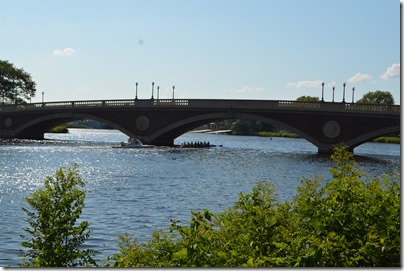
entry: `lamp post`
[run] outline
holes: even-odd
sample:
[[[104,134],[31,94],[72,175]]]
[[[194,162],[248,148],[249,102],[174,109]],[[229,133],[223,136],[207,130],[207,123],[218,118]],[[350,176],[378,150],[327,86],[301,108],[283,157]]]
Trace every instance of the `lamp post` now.
[[[332,102],[334,102],[334,96],[335,86],[332,87],[333,93],[332,98]]]
[[[159,100],[159,86],[157,86],[157,100]]]
[[[155,99],[153,98],[154,90],[154,82],[152,82],[152,92],[151,99]]]
[[[323,81],[322,84],[322,96],[321,101],[324,102],[324,87],[325,83]]]
[[[355,87],[353,87],[352,90],[352,103],[354,103],[354,95]]]
[[[42,92],[42,103],[44,103],[44,92]]]
[[[174,96],[175,86],[173,86],[172,100],[174,101]]]
[[[345,103],[345,89],[346,83],[343,83],[343,101],[341,102]]]
[[[135,100],[139,99],[138,98],[138,82],[136,82],[135,86],[136,84],[136,91]]]

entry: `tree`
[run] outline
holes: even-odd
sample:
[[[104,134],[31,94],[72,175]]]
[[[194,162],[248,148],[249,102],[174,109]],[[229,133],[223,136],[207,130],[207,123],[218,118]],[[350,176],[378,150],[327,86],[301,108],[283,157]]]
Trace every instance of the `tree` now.
[[[259,131],[259,127],[258,122],[250,120],[246,120],[242,119],[243,120],[239,120],[232,125],[231,129],[233,134],[238,135],[254,135]]]
[[[370,104],[377,104],[390,105],[394,105],[395,102],[393,97],[391,93],[387,91],[382,91],[378,90],[374,92],[369,92],[363,95],[363,97],[361,99],[357,100],[357,103]]]
[[[308,96],[301,96],[297,98],[296,101],[312,102],[318,102],[319,100],[319,98],[318,97]]]
[[[85,192],[79,188],[85,185],[78,173],[77,166],[75,165],[71,168],[62,168],[57,171],[54,177],[46,176],[45,185],[45,189],[39,189],[25,198],[32,209],[22,208],[28,217],[26,220],[31,227],[23,229],[33,237],[29,238],[23,235],[21,237],[27,240],[22,242],[22,246],[29,249],[20,251],[24,258],[20,265],[30,267],[63,267],[96,265],[95,260],[91,257],[96,255],[99,252],[89,249],[83,250],[79,247],[88,239],[92,231],[88,230],[89,224],[87,221],[83,221],[76,227],[76,223],[80,216],[84,206]]]
[[[30,74],[26,72],[22,69],[17,68],[11,63],[5,60],[0,60],[0,93],[2,100],[3,105],[8,100],[8,103],[13,102],[18,103],[22,103],[26,102],[26,99],[29,99],[35,96],[36,88],[36,83],[32,79]]]

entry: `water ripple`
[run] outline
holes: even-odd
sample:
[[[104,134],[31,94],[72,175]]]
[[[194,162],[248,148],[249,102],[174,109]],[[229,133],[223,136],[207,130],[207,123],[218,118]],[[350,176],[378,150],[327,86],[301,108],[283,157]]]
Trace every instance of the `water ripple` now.
[[[92,239],[86,243],[86,247],[90,247],[101,251],[103,259],[117,251],[116,243],[118,236],[126,233],[133,234],[140,241],[148,240],[152,231],[162,228],[167,229],[171,219],[181,220],[185,224],[190,217],[190,211],[206,209],[219,212],[231,206],[237,199],[239,192],[248,192],[257,181],[268,181],[274,183],[279,195],[280,202],[292,198],[295,194],[295,187],[300,184],[302,176],[308,177],[312,174],[323,175],[326,179],[330,177],[328,169],[330,163],[328,158],[317,155],[315,147],[303,139],[272,139],[253,137],[243,137],[220,135],[186,134],[175,140],[175,144],[190,141],[207,141],[224,147],[205,149],[184,149],[167,147],[148,149],[114,149],[110,147],[126,140],[126,136],[116,131],[106,130],[73,130],[68,135],[46,135],[53,140],[37,141],[0,141],[0,228],[0,266],[17,265],[19,261],[18,253],[25,224],[21,207],[27,206],[23,198],[42,186],[45,176],[54,174],[57,169],[77,163],[82,177],[86,184],[87,195],[82,218],[89,221],[93,230]],[[365,146],[358,148],[356,157],[360,166],[375,175],[383,173],[387,167],[400,167],[400,153],[399,146],[389,144]]]

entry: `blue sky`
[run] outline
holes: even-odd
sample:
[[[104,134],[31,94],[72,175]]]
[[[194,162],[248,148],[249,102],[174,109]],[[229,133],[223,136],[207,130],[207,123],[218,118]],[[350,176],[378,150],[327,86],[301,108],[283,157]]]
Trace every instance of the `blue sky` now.
[[[155,82],[155,99],[160,86],[160,98],[170,98],[175,84],[175,98],[206,99],[248,99],[293,100],[302,95],[321,97],[321,81],[325,82],[325,100],[331,101],[332,86],[336,86],[335,101],[342,101],[342,83],[347,82],[345,100],[352,101],[352,87],[355,87],[355,101],[367,92],[377,90],[390,91],[394,96],[396,103],[400,103],[400,2],[396,0],[175,0],[74,0],[67,1],[45,0],[0,0],[0,59],[9,61],[29,72],[37,83],[37,94],[33,101],[41,101],[41,92],[45,92],[45,101],[68,100],[130,99],[135,97],[135,83],[139,82],[138,95],[140,99],[149,99],[151,95],[151,83]]]

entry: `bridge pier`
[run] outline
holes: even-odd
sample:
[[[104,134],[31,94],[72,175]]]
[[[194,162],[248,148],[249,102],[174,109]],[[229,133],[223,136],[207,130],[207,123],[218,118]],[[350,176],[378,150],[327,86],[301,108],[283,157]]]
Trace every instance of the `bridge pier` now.
[[[334,146],[335,145],[331,145],[324,147],[325,146],[319,147],[318,148],[318,154],[326,155],[330,155],[333,154]],[[353,150],[354,148],[350,146],[349,145],[347,149],[348,151],[353,153]]]
[[[168,138],[164,138],[156,140],[150,140],[149,138],[140,136],[135,136],[138,138],[142,141],[142,143],[146,145],[163,146],[173,146],[174,144],[174,139]]]

